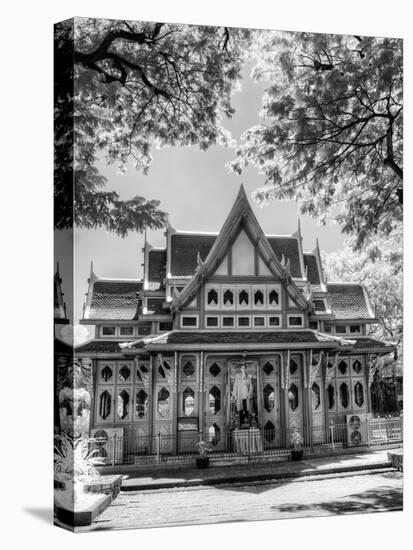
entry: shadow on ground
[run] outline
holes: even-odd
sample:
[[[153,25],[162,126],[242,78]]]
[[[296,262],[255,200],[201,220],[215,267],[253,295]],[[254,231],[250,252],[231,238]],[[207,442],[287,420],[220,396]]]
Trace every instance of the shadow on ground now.
[[[290,513],[310,511],[312,512],[316,509],[338,515],[343,514],[362,513],[386,510],[403,510],[403,496],[402,491],[391,487],[381,487],[377,490],[372,490],[357,494],[348,495],[342,499],[338,500],[319,503],[315,505],[291,504],[270,507],[274,510],[286,513]]]

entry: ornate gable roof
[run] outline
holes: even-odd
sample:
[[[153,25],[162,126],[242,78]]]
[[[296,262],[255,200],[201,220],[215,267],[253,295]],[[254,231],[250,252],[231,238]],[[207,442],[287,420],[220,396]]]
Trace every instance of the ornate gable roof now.
[[[304,253],[304,263],[307,269],[307,276],[310,283],[316,285],[320,285],[321,281],[316,258],[313,253]]]
[[[374,312],[369,301],[367,293],[363,285],[356,283],[327,283],[327,290],[328,292],[327,297],[329,302],[330,308],[336,319],[351,320],[363,319],[374,320],[375,316]]]
[[[287,291],[300,307],[304,309],[309,309],[310,305],[302,293],[291,279],[291,273],[283,266],[275,253],[273,248],[264,234],[251,208],[242,184],[240,190],[232,208],[220,232],[214,241],[205,260],[198,266],[192,279],[180,295],[174,299],[171,306],[174,311],[179,310],[192,300],[205,279],[211,276],[225,256],[231,243],[243,227],[251,239],[270,271],[285,284]]]
[[[197,266],[197,257],[199,253],[202,260],[206,259],[218,235],[202,234],[174,233],[171,236],[171,247],[170,251],[171,259],[171,267],[170,269],[172,277],[187,276],[192,276]]]
[[[267,236],[267,239],[271,247],[279,260],[281,261],[282,257],[290,261],[290,269],[292,277],[297,278],[302,278],[303,276],[301,271],[300,256],[299,246],[297,237],[293,236]]]
[[[139,299],[138,294],[142,288],[142,281],[131,279],[101,279],[95,276],[91,268],[91,274],[89,280],[89,286],[86,303],[84,309],[83,320],[127,320],[129,321],[138,319],[138,311]]]

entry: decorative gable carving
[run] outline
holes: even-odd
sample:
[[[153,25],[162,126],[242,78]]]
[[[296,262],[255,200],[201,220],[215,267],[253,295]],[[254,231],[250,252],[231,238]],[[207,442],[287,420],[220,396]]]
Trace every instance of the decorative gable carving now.
[[[233,276],[242,275],[255,276],[255,251],[262,257],[272,277],[283,284],[289,296],[295,300],[299,308],[305,311],[310,309],[311,304],[303,295],[301,291],[293,281],[287,265],[283,266],[274,251],[262,230],[253,212],[246,196],[244,188],[241,186],[238,196],[221,230],[203,263],[198,268],[195,274],[180,296],[174,299],[171,305],[173,311],[180,310],[190,302],[209,278],[216,272],[216,267],[227,257],[232,243],[232,272]],[[247,262],[244,257],[251,258]]]

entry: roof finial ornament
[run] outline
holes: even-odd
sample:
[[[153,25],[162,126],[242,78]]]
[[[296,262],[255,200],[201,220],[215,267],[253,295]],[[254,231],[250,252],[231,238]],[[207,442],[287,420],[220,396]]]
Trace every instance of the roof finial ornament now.
[[[291,277],[291,273],[290,258],[288,258],[286,263],[284,267],[285,270],[287,275],[290,277]]]
[[[307,282],[303,289],[303,293],[306,299],[309,300],[311,299],[312,295],[312,287],[311,282],[307,281]]]
[[[202,259],[199,251],[198,250],[196,259],[197,261],[197,268],[196,266],[195,272],[196,272],[200,271],[203,267],[204,265],[204,263]]]
[[[281,264],[284,268],[286,264],[286,262],[285,257],[283,252],[282,254],[281,259]]]
[[[96,279],[96,275],[94,273],[94,266],[93,261],[92,259],[90,266],[90,273],[89,277],[88,282],[89,283],[95,279]]]

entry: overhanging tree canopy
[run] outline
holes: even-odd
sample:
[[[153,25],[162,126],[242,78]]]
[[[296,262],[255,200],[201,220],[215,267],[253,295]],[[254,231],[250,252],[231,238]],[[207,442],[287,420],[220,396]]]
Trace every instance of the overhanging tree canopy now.
[[[123,236],[129,231],[161,227],[165,221],[165,214],[158,209],[159,203],[138,197],[125,201],[120,199],[117,193],[103,189],[107,182],[94,166],[98,153],[103,152],[108,163],[117,163],[120,170],[124,171],[129,160],[133,160],[135,167],[145,173],[151,162],[151,146],[180,145],[199,145],[203,150],[216,143],[227,144],[230,136],[221,126],[221,117],[232,116],[231,95],[239,79],[248,31],[214,27],[77,18],[57,26],[55,34],[55,163],[55,189],[56,199],[55,224],[58,229],[70,228],[73,223],[86,228],[104,227]]]
[[[237,159],[230,164],[230,169],[240,173],[246,164],[253,164],[266,178],[266,186],[257,190],[255,196],[258,202],[264,204],[274,199],[297,199],[302,212],[317,216],[324,222],[330,215],[342,223],[343,231],[357,235],[356,246],[360,247],[371,233],[392,234],[401,222],[403,197],[402,126],[402,41],[397,39],[329,35],[301,33],[275,33],[270,31],[262,33],[256,45],[257,65],[254,72],[254,78],[269,81],[270,85],[264,96],[262,113],[266,123],[251,127],[243,136],[244,143],[237,149]]]

